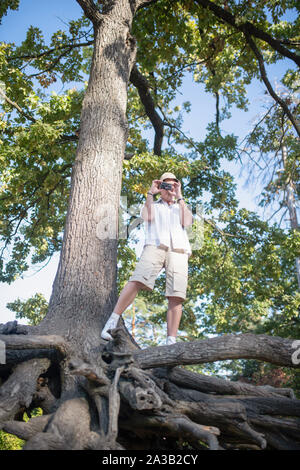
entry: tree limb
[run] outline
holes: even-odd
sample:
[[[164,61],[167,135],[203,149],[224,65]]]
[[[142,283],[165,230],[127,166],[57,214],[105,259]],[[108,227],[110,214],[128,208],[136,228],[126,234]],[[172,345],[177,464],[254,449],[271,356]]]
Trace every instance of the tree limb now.
[[[132,430],[133,429],[138,433],[139,431],[143,433],[151,431],[154,435],[163,431],[164,435],[190,440],[191,438],[196,441],[200,440],[206,442],[211,450],[216,450],[219,448],[217,436],[221,433],[217,427],[204,425],[191,421],[186,415],[182,414],[175,409],[171,411],[166,409],[165,411],[151,416],[146,415],[142,415],[137,412],[133,413],[129,420],[125,421],[121,421],[120,426],[124,429]]]
[[[36,122],[36,119],[34,118],[21,108],[17,103],[13,101],[8,97],[6,95],[0,86],[0,94],[5,101],[13,107],[22,115],[27,119],[34,123]]]
[[[6,432],[14,435],[21,439],[26,440],[30,439],[39,432],[42,432],[48,423],[52,415],[45,415],[39,416],[33,418],[26,422],[13,421],[9,421],[5,422],[2,426],[2,430]]]
[[[94,25],[100,23],[102,19],[102,16],[95,4],[93,0],[76,0],[82,8],[84,12],[86,17],[91,20]]]
[[[224,335],[208,339],[186,343],[182,342],[171,346],[162,346],[146,349],[133,353],[133,357],[141,368],[146,369],[155,367],[168,366],[195,364],[231,359],[255,359],[287,367],[299,368],[299,364],[293,363],[293,354],[296,350],[293,346],[293,340],[289,339],[265,335],[251,334],[224,334]]]
[[[255,55],[258,61],[261,77],[266,86],[267,89],[272,97],[281,107],[290,120],[298,135],[300,138],[300,129],[297,121],[289,109],[285,101],[280,98],[275,92],[272,87],[268,79],[265,68],[263,58],[255,43],[246,29],[244,31],[245,37],[248,43]]]
[[[157,155],[161,155],[161,151],[162,143],[164,132],[164,122],[157,112],[155,108],[155,104],[150,92],[151,87],[146,77],[142,75],[135,64],[132,69],[131,73],[130,78],[131,83],[137,88],[141,101],[145,109],[146,113],[150,120],[153,126],[155,131],[154,152]]]
[[[238,30],[243,32],[246,31],[250,34],[266,42],[274,49],[282,55],[292,60],[300,67],[300,56],[290,51],[286,48],[281,45],[283,41],[275,39],[270,35],[248,21],[241,24],[237,24],[235,16],[233,14],[214,3],[209,0],[195,0],[198,4],[204,8],[207,8],[211,11],[220,19],[225,22],[229,24]]]
[[[15,56],[11,56],[7,58],[8,63],[9,62],[13,60],[36,60],[59,50],[66,49],[67,49],[67,53],[71,50],[75,48],[88,46],[93,44],[95,40],[93,40],[82,43],[73,43],[67,44],[50,49],[39,54],[33,55]]]
[[[30,406],[33,396],[36,391],[38,377],[49,368],[50,362],[48,359],[34,359],[16,366],[13,372],[0,388],[0,422],[11,419],[18,413],[20,409],[24,410]]]
[[[17,334],[25,335],[34,330],[34,327],[29,325],[24,325],[20,324],[15,320],[11,321],[4,324],[0,324],[0,335],[4,335]]]
[[[107,438],[112,444],[115,444],[118,434],[118,421],[120,406],[120,395],[118,389],[118,383],[121,375],[125,368],[125,366],[121,366],[116,370],[114,378],[111,386],[110,386],[108,399],[109,401],[109,422],[108,429]]]
[[[136,7],[137,5],[137,10],[138,10],[145,7],[149,6],[149,5],[157,2],[157,0],[137,0],[137,4]]]
[[[57,350],[64,358],[69,352],[69,347],[67,343],[62,336],[54,335],[47,335],[43,336],[33,335],[0,335],[0,339],[5,345],[6,350],[25,350],[29,349],[33,350],[42,349],[52,349]]]
[[[265,397],[273,397],[285,396],[289,398],[296,398],[293,389],[274,387],[267,385],[260,386],[238,381],[227,380],[216,377],[199,374],[179,367],[175,367],[171,369],[155,369],[154,372],[155,376],[163,377],[180,386],[185,387],[205,393],[211,396],[218,395],[247,395]]]

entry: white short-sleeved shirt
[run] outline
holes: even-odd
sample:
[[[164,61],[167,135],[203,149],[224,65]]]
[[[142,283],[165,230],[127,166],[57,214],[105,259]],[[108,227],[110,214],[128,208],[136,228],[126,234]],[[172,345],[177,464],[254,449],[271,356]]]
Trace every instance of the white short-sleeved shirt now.
[[[160,246],[164,248],[166,247],[174,251],[184,252],[190,255],[191,253],[191,248],[186,230],[182,225],[180,221],[180,208],[178,203],[169,204],[161,199],[161,198],[154,202],[154,219],[151,221],[145,221],[145,245],[153,245]]]

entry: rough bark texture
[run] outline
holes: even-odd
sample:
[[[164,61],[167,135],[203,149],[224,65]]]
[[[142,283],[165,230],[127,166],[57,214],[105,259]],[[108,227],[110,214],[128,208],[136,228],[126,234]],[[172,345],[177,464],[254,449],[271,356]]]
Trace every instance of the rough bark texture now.
[[[135,57],[135,42],[130,33],[133,14],[129,0],[112,2],[111,9],[104,15],[98,15],[94,25],[94,50],[89,82],[82,106],[80,134],[75,162],[72,173],[70,196],[62,250],[57,274],[54,283],[48,314],[37,330],[44,332],[60,332],[72,342],[88,351],[96,345],[101,326],[99,317],[103,323],[111,312],[116,300],[116,278],[119,200],[121,187],[122,165],[128,133],[128,127],[126,115],[127,97],[127,89],[131,70]],[[93,2],[80,1],[81,5],[86,7],[88,14],[92,14]]]
[[[61,256],[47,315],[37,327],[23,327],[15,322],[0,326],[0,347],[5,343],[6,363],[0,365],[0,428],[25,440],[25,449],[91,449],[95,450],[154,449],[296,449],[300,448],[300,405],[292,390],[269,387],[257,387],[196,374],[177,366],[235,358],[253,358],[285,366],[297,367],[292,360],[293,340],[252,335],[227,335],[207,340],[142,350],[135,344],[122,323],[112,332],[113,342],[100,341],[100,332],[116,301],[117,231],[122,168],[128,131],[126,116],[127,87],[135,57],[135,43],[129,32],[136,9],[156,1],[120,0],[100,2],[97,8],[92,0],[77,0],[94,26],[94,52],[88,88],[83,102],[79,143],[72,175],[70,198]],[[43,409],[43,416],[23,422],[22,415],[37,407]]]
[[[96,356],[88,361],[60,336],[39,337],[34,335],[1,335],[0,340],[6,343],[6,352],[21,351],[39,351],[46,358],[27,359],[12,368],[10,364],[0,366],[0,376],[3,382],[0,391],[0,423],[3,430],[16,435],[26,441],[25,450],[78,449],[111,450],[187,449],[300,449],[300,400],[296,399],[292,389],[264,386],[255,386],[197,374],[178,366],[187,363],[191,350],[198,352],[196,358],[190,355],[190,363],[216,360],[216,347],[220,348],[219,358],[246,357],[267,360],[272,363],[296,367],[292,359],[292,341],[263,335],[225,335],[219,338],[141,350],[132,343],[122,325],[112,332],[113,338],[111,342],[100,341]],[[39,405],[44,414],[25,423],[21,418],[24,411],[29,412]],[[268,347],[277,351],[273,356],[264,350],[267,341]],[[55,350],[56,354],[49,359],[49,350]]]

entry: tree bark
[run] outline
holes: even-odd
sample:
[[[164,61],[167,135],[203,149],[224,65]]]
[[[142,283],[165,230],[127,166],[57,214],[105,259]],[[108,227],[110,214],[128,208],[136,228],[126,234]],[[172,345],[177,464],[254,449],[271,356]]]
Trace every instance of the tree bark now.
[[[72,173],[70,198],[59,265],[53,288],[47,315],[39,327],[38,331],[59,332],[78,347],[91,348],[93,344],[97,344],[102,326],[112,311],[116,298],[116,278],[119,200],[121,187],[122,167],[128,133],[128,127],[126,115],[128,81],[135,56],[135,42],[130,33],[133,14],[128,0],[116,1],[108,14],[96,18],[94,25],[94,51],[89,81],[82,107],[80,133],[76,157]],[[80,1],[81,6],[86,6],[90,16],[93,10],[93,2]]]
[[[51,367],[49,358],[27,360],[11,370],[10,376],[0,365],[0,376],[5,380],[0,389],[0,427],[27,441],[24,449],[70,449],[116,450],[150,448],[172,449],[172,440],[178,447],[183,439],[194,449],[300,449],[300,401],[296,399],[292,390],[272,387],[257,387],[247,384],[203,376],[178,367],[173,368],[169,364],[182,364],[213,361],[227,357],[251,357],[285,365],[292,350],[291,340],[269,337],[265,335],[231,335],[190,343],[176,344],[168,348],[160,347],[141,350],[133,345],[123,328],[118,328],[112,332],[113,341],[100,343],[97,362],[91,354],[88,362],[83,362],[81,350],[80,357],[73,357],[74,349],[59,336],[44,337],[19,335],[2,335],[0,340],[5,342],[7,351],[33,349],[43,351],[58,350],[60,355],[53,359]],[[45,415],[37,420],[33,418],[27,423],[20,422],[20,413],[30,410],[33,406],[41,406]],[[59,372],[61,376],[60,384],[57,379]]]
[[[262,360],[282,366],[291,367],[299,367],[299,364],[293,363],[293,355],[295,351],[293,340],[265,335],[248,334],[234,335],[225,334],[214,338],[188,343],[180,343],[170,346],[164,346],[138,351],[133,355],[141,368],[146,369],[155,367],[193,364],[197,364],[221,360],[245,358]]]

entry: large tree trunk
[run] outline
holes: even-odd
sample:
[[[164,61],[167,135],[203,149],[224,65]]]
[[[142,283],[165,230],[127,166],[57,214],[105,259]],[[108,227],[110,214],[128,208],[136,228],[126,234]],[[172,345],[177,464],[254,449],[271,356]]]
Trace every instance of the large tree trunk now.
[[[94,48],[89,81],[83,102],[81,115],[80,136],[71,181],[71,188],[62,249],[57,273],[55,279],[46,317],[36,329],[35,334],[61,334],[79,355],[95,360],[101,330],[116,301],[116,278],[119,202],[122,178],[122,166],[128,134],[128,127],[126,114],[128,82],[136,51],[135,42],[130,35],[133,13],[128,0],[122,0],[113,5],[106,15],[95,17],[94,24]],[[74,381],[63,378],[63,393],[75,393]],[[85,8],[86,13],[94,13],[86,10],[92,2],[80,0],[80,4]]]
[[[130,28],[132,21],[132,13],[128,0],[123,0],[113,9],[106,18],[94,24],[94,51],[88,87],[84,98],[81,116],[80,136],[75,163],[73,167],[69,205],[60,260],[47,315],[40,326],[39,331],[59,332],[78,345],[86,342],[87,338],[93,343],[97,342],[102,324],[111,312],[116,300],[116,280],[118,216],[122,174],[122,166],[128,134],[128,127],[126,115],[128,81],[135,56],[135,44],[130,35]],[[96,334],[91,338],[91,331]]]
[[[94,52],[89,83],[83,103],[79,143],[73,171],[70,197],[61,256],[47,315],[38,327],[19,326],[14,322],[0,326],[0,344],[6,348],[6,363],[0,366],[0,428],[27,441],[24,449],[180,449],[183,442],[188,443],[191,449],[245,448],[300,448],[300,402],[294,398],[293,390],[268,387],[256,387],[198,375],[175,366],[233,358],[255,358],[290,367],[298,367],[297,343],[287,339],[250,335],[226,335],[220,338],[141,351],[123,327],[112,332],[113,342],[100,341],[100,331],[116,301],[117,236],[119,200],[123,160],[128,131],[126,118],[127,86],[135,55],[135,44],[130,32],[133,16],[141,2],[132,0],[118,0],[105,3],[100,14],[92,0],[78,0],[88,17],[93,21],[95,34]],[[40,406],[44,415],[23,423],[22,414]]]

